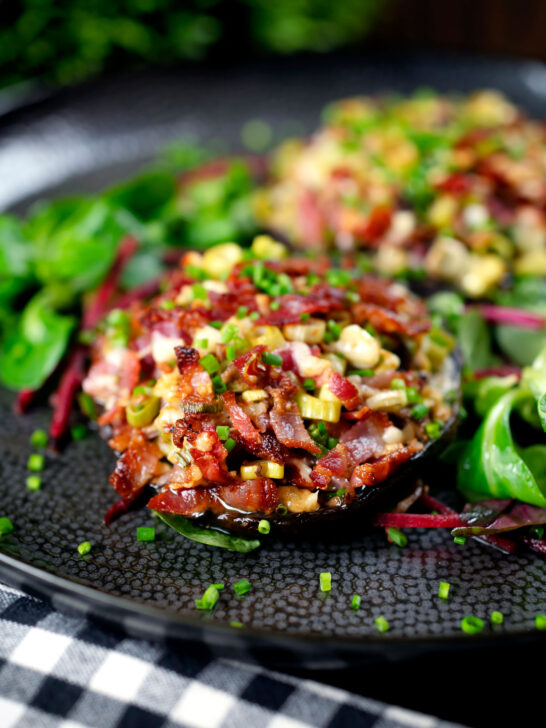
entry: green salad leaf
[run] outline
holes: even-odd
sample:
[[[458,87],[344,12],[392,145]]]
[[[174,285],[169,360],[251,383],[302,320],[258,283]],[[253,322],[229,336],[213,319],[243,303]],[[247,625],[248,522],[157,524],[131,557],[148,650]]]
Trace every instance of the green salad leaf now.
[[[537,412],[542,428],[546,433],[546,346],[534,360],[531,366],[524,368],[522,375],[522,382],[528,387],[536,402]]]
[[[158,511],[154,511],[158,517],[162,519],[166,524],[185,537],[193,541],[203,544],[222,548],[241,553],[248,553],[260,547],[261,543],[258,539],[246,539],[229,535],[221,531],[200,527],[192,522],[191,520],[180,515],[175,515]]]
[[[518,327],[498,324],[495,328],[495,339],[500,349],[507,357],[520,366],[528,366],[535,359],[546,344],[546,329],[536,331]],[[502,292],[497,298],[497,302],[501,305],[523,309],[546,316],[546,288],[543,278],[527,277],[515,281],[513,288],[509,291]]]
[[[512,412],[518,402],[531,396],[525,388],[518,387],[509,391],[498,399],[489,412],[469,444],[459,465],[457,477],[458,488],[470,501],[489,497],[498,498],[514,498],[536,506],[546,507],[546,480],[544,476],[544,466],[537,455],[536,449],[520,450],[514,441],[510,421]],[[546,446],[538,445],[546,452]]]
[[[65,352],[75,321],[73,317],[57,313],[52,306],[49,299],[49,293],[46,289],[33,297],[19,317],[5,333],[0,353],[0,380],[8,387],[16,390],[23,389],[33,389],[39,387],[53,371]]]
[[[498,358],[492,352],[492,343],[491,334],[489,328],[478,310],[472,309],[462,314],[456,321],[454,326],[456,333],[459,345],[461,349],[465,366],[472,371],[486,368],[494,366],[498,363]]]

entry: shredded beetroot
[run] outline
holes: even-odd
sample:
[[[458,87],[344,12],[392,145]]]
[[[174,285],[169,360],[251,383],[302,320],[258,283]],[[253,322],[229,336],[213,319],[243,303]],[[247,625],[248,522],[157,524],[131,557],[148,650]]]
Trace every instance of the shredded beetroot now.
[[[53,398],[55,404],[49,431],[52,447],[58,448],[61,440],[67,429],[74,398],[83,383],[86,354],[86,349],[81,345],[77,345],[73,352],[63,373],[57,390]],[[115,260],[107,276],[95,294],[90,304],[84,311],[82,319],[82,330],[88,330],[94,328],[106,312],[110,300],[117,286],[120,274],[124,266],[137,249],[137,243],[134,238],[128,236],[122,240]]]
[[[537,539],[525,536],[522,540],[525,544],[530,548],[536,552],[546,556],[546,539]]]
[[[160,287],[161,279],[156,278],[128,291],[117,299],[115,304],[116,308],[124,309],[129,307],[133,302],[138,301],[152,297],[159,291]]]
[[[108,303],[114,293],[119,281],[119,277],[124,266],[137,250],[137,242],[133,237],[127,236],[121,242],[114,262],[106,278],[96,292],[90,304],[84,312],[82,320],[82,330],[94,328],[107,311]]]
[[[458,514],[424,514],[402,513],[381,513],[376,516],[375,525],[388,527],[403,528],[454,528],[463,524]]]
[[[431,511],[436,511],[443,515],[453,515],[457,513],[448,506],[428,494],[424,494],[420,496],[418,503],[425,508]]]
[[[141,493],[140,490],[130,495],[124,496],[119,499],[109,508],[104,517],[104,521],[105,525],[109,525],[118,518],[128,512],[133,503],[137,500]]]
[[[546,324],[546,320],[544,316],[522,309],[510,307],[486,304],[478,306],[478,309],[485,320],[493,323],[497,323],[534,330],[541,330]]]
[[[25,389],[18,392],[14,404],[14,409],[17,414],[23,414],[27,412],[31,405],[34,397],[36,393],[36,390],[29,389]]]
[[[79,344],[74,351],[63,374],[58,388],[55,395],[55,404],[49,431],[50,439],[53,448],[57,449],[68,425],[73,400],[83,381],[86,355],[85,349]]]
[[[503,377],[514,375],[521,379],[521,368],[515,366],[503,365],[504,366],[493,367],[481,369],[474,372],[475,379],[480,379],[492,376]]]

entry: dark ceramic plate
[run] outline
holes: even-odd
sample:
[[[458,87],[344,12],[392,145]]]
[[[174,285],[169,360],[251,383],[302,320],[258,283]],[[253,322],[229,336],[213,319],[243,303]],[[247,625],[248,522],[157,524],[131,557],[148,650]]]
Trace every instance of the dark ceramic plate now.
[[[123,626],[127,631],[151,637],[181,639],[222,654],[294,666],[333,666],[496,640],[533,640],[543,636],[534,630],[534,617],[546,604],[546,562],[532,555],[506,556],[478,543],[456,546],[447,532],[411,532],[407,549],[389,546],[381,535],[354,536],[343,542],[269,542],[249,556],[194,545],[160,525],[156,543],[137,543],[136,526],[154,523],[147,511],[133,512],[106,529],[101,517],[115,498],[107,482],[115,459],[96,433],[71,446],[61,455],[47,455],[43,490],[31,493],[24,486],[31,430],[48,423],[46,407],[22,419],[11,415],[11,395],[0,395],[0,439],[1,447],[0,514],[12,518],[16,530],[0,541],[0,578],[46,598],[62,609],[75,609]],[[241,125],[247,118],[264,118],[282,133],[295,128],[312,128],[325,101],[344,95],[392,90],[408,91],[419,85],[462,91],[485,86],[499,87],[535,115],[543,116],[546,103],[546,70],[542,65],[453,57],[414,56],[401,58],[325,59],[247,68],[198,69],[166,74],[142,74],[104,81],[38,100],[0,116],[0,206],[22,210],[37,198],[97,189],[138,169],[161,143],[190,132],[202,138],[221,137],[237,147]],[[486,620],[493,609],[504,612],[505,624],[471,639],[460,632],[460,618],[472,613]],[[194,601],[211,582],[226,584],[214,614],[203,616],[194,609]],[[250,595],[235,597],[231,584],[244,577],[253,584]],[[318,589],[320,571],[332,572],[332,591],[326,598]],[[373,618],[382,615],[392,627],[384,636],[376,632]],[[85,539],[93,543],[91,556],[79,558],[75,547]],[[446,602],[437,597],[439,581],[451,582],[450,600]],[[362,608],[356,613],[349,607],[353,593],[362,595]],[[230,627],[232,621],[242,622],[243,628]]]

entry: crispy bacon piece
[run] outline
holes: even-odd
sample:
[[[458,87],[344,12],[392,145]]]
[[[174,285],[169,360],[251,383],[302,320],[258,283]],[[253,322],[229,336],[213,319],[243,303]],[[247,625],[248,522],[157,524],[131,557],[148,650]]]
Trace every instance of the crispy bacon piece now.
[[[273,433],[267,431],[261,434],[262,443],[255,443],[250,440],[246,440],[238,435],[236,436],[236,440],[250,452],[258,458],[272,461],[280,464],[285,463],[290,456],[290,451],[286,446],[280,443]]]
[[[262,477],[251,480],[244,481],[236,486],[227,486],[219,489],[218,494],[222,501],[231,507],[250,512],[254,512],[268,514],[274,511],[279,502],[277,487],[271,479]]]
[[[379,241],[389,228],[392,220],[392,211],[390,207],[385,205],[381,205],[374,208],[367,219],[353,230],[354,235],[366,243],[371,244],[378,243]]]
[[[155,473],[162,455],[156,443],[145,440],[142,435],[136,434],[129,447],[118,460],[114,471],[110,477],[110,482],[113,488],[122,496],[129,496],[141,490],[151,479]]]
[[[359,409],[349,412],[342,412],[342,418],[348,420],[362,420],[372,415],[373,411],[369,406],[365,406]]]
[[[353,410],[359,405],[359,394],[358,390],[349,380],[342,376],[337,372],[332,372],[329,379],[328,386],[331,392],[341,400],[346,409]]]
[[[350,483],[352,487],[372,486],[383,481],[388,477],[402,464],[411,458],[420,448],[415,445],[410,445],[401,448],[381,457],[375,461],[362,464],[356,467],[351,476]]]
[[[200,363],[199,362],[199,353],[195,348],[177,346],[174,350],[175,355],[178,368],[180,373],[183,374],[186,367]]]
[[[278,496],[277,489],[273,481],[267,478],[258,478],[253,480],[245,481],[236,486],[222,486],[210,488],[197,488],[173,490],[168,487],[152,498],[148,504],[149,508],[160,511],[188,516],[195,515],[210,510],[214,512],[220,512],[224,505],[241,511],[268,514],[274,511],[278,504]]]
[[[351,459],[346,447],[342,443],[338,443],[327,455],[318,461],[310,476],[313,483],[318,489],[325,489],[329,484],[333,477],[346,478],[349,472],[351,465]]]
[[[260,345],[236,358],[233,363],[239,372],[245,383],[251,387],[263,386],[269,382],[269,368],[262,360],[262,353],[266,350],[266,346]]]
[[[187,516],[198,514],[210,509],[216,504],[216,488],[190,488],[174,490],[167,487],[149,501],[148,507],[154,510]]]
[[[379,457],[383,454],[385,446],[383,439],[383,433],[390,423],[388,415],[382,412],[374,412],[372,415],[359,421],[340,437],[340,441],[346,448],[353,465],[358,465],[370,459]]]
[[[274,406],[270,413],[270,422],[277,438],[282,444],[292,448],[304,449],[312,453],[317,454],[321,452],[320,447],[314,442],[306,429],[299,410],[296,403],[292,400],[287,399],[280,390],[272,390],[272,394],[274,399]]]
[[[410,337],[414,337],[429,330],[430,328],[430,321],[425,318],[421,319],[408,319],[392,311],[372,304],[362,303],[357,303],[352,306],[352,310],[355,321],[360,324],[369,323],[379,332],[385,334],[402,334]]]
[[[344,306],[345,291],[340,289],[321,284],[314,287],[312,291],[306,295],[295,293],[284,295],[278,298],[279,308],[261,317],[257,323],[278,326],[291,323],[300,323],[302,314],[328,313],[334,310],[342,310]]]
[[[240,405],[236,401],[235,393],[232,391],[227,391],[221,395],[222,400],[229,413],[230,418],[234,427],[237,431],[244,442],[248,442],[253,446],[261,446],[263,441],[260,432],[254,426],[248,415],[244,411]]]
[[[172,338],[181,338],[186,344],[190,345],[193,339],[190,331],[204,327],[211,319],[211,314],[209,310],[203,307],[199,307],[186,310],[180,308],[166,309],[157,307],[146,310],[140,317],[140,324],[144,331],[151,332],[156,331],[164,336]]]

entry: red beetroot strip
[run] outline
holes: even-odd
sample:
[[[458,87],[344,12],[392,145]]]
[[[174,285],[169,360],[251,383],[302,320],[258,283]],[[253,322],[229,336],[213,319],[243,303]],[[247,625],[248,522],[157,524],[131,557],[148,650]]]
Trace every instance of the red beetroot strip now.
[[[404,528],[453,528],[464,525],[457,514],[425,514],[403,513],[381,513],[376,516],[375,525],[387,527]]]
[[[57,448],[67,429],[74,398],[81,386],[85,372],[86,348],[79,343],[73,352],[61,377],[59,386],[54,396],[54,409],[49,432],[52,447]],[[136,251],[137,243],[134,238],[127,236],[121,242],[114,262],[107,276],[94,295],[90,304],[83,312],[81,330],[88,330],[94,328],[107,311],[109,302],[116,289],[122,269]]]
[[[28,389],[23,390],[19,391],[16,397],[14,405],[14,409],[17,414],[23,414],[28,411],[29,408],[36,393],[36,390]]]
[[[489,535],[475,536],[477,539],[494,546],[507,553],[515,553],[517,546],[515,542],[511,540],[495,534]],[[437,510],[440,514],[447,515],[457,515],[455,511],[440,501],[427,494],[423,494],[419,499],[418,503],[431,510]]]
[[[546,321],[545,316],[522,309],[511,307],[483,304],[479,306],[478,309],[485,320],[493,323],[497,323],[535,330],[539,330],[545,327]]]
[[[522,373],[521,368],[515,366],[505,365],[495,367],[491,367],[477,370],[473,373],[476,379],[480,379],[492,376],[503,377],[514,375],[520,379]]]

